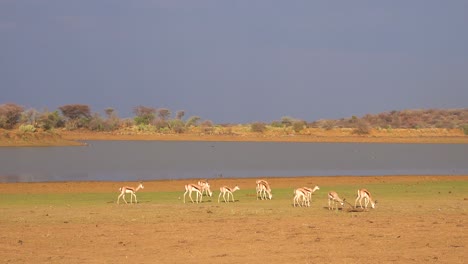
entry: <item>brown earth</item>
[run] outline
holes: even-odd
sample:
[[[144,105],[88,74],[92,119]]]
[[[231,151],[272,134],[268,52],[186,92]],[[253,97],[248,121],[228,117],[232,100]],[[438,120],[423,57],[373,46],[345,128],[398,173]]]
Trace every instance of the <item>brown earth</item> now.
[[[432,195],[420,196],[411,193],[412,187],[422,183],[453,182],[468,181],[468,176],[407,176],[269,178],[272,188],[291,188],[307,185],[327,186],[315,193],[310,208],[293,208],[291,199],[274,198],[270,201],[255,200],[254,179],[211,179],[211,185],[215,187],[238,184],[243,190],[252,189],[242,194],[235,193],[236,203],[216,203],[217,193],[200,204],[184,203],[180,200],[170,201],[158,201],[143,197],[153,192],[181,191],[188,180],[181,180],[145,182],[145,188],[138,193],[140,203],[136,205],[115,204],[117,187],[131,183],[109,182],[0,183],[0,198],[26,193],[32,197],[56,194],[73,195],[96,193],[110,197],[108,201],[97,204],[92,200],[83,205],[72,203],[63,205],[45,204],[31,202],[27,205],[8,205],[0,200],[0,262],[7,263],[427,263],[466,263],[468,239],[468,193],[436,192]],[[387,183],[407,190],[408,194],[403,198],[386,199],[382,194],[377,209],[361,211],[331,211],[327,210],[326,189],[377,184]]]
[[[194,131],[190,133],[178,134],[165,134],[150,132],[142,132],[126,129],[119,130],[111,132],[95,132],[87,130],[76,130],[70,131],[57,129],[53,132],[23,132],[0,129],[0,146],[75,146],[84,145],[79,141],[90,140],[147,140],[170,141],[228,141],[243,142],[247,141],[264,142],[343,142],[378,143],[443,143],[468,144],[468,136],[464,135],[460,129],[395,129],[389,130],[383,129],[379,130],[373,129],[370,134],[364,135],[358,135],[353,133],[354,130],[345,128],[328,130],[316,128],[308,128],[299,133],[277,129],[263,133],[256,133],[250,132],[248,127],[242,126],[231,128],[217,128],[210,134]]]

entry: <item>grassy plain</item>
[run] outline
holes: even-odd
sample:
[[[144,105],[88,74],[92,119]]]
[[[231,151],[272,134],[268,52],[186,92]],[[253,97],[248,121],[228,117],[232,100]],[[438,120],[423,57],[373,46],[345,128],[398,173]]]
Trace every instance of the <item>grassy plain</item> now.
[[[0,183],[0,257],[6,263],[260,263],[466,263],[468,239],[468,176],[392,176],[268,178],[273,190],[273,200],[263,201],[255,198],[255,179],[210,179],[214,197],[205,197],[201,204],[183,203],[183,185],[194,181],[182,180],[145,182],[145,188],[137,193],[139,203],[135,205],[115,204],[120,185],[136,183],[103,182]],[[342,210],[328,211],[326,193],[334,189],[353,205],[357,188],[367,187],[378,201],[376,209],[354,211],[348,203]],[[293,189],[297,187],[318,185],[322,188],[313,195],[311,207],[293,208],[292,203]],[[240,186],[241,190],[234,193],[235,203],[217,203],[220,185]]]

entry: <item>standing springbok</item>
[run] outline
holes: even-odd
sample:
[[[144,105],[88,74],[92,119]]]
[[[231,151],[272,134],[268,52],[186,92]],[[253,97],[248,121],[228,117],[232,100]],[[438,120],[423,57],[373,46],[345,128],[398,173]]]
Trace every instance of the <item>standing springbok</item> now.
[[[233,188],[230,188],[226,186],[221,187],[220,189],[220,193],[218,199],[218,203],[220,202],[220,198],[222,194],[223,196],[224,202],[230,202],[229,201],[229,196],[230,194],[232,198],[232,202],[235,202],[233,195],[233,194],[236,190],[240,190],[240,189],[237,185]],[[227,201],[226,200],[225,196],[226,196],[227,193]]]
[[[310,203],[312,194],[316,191],[321,189],[317,186],[313,187],[315,188],[304,187],[294,190],[294,195],[293,205],[296,206],[296,201],[299,206],[306,206],[310,207]],[[299,203],[302,198],[302,202],[301,204]]]
[[[185,186],[184,198],[183,202],[185,203],[185,197],[188,192],[189,194],[190,200],[191,200],[193,204],[194,202],[192,198],[192,192],[196,192],[196,203],[200,203],[199,202],[198,198],[200,197],[200,202],[202,202],[202,195],[203,187],[197,184],[188,184],[186,185]]]
[[[363,198],[365,203],[365,210],[370,202],[372,208],[374,209],[377,202],[377,200],[374,202],[372,198],[371,193],[366,189],[359,189],[357,193],[357,198],[356,198],[354,207],[356,208],[358,200],[359,200],[360,207],[363,208],[361,201],[362,202]]]
[[[341,204],[341,206],[344,206],[345,199],[341,199],[335,191],[330,191],[328,194],[328,206],[329,210],[333,210],[333,208],[336,204],[337,202]],[[336,206],[336,210],[338,210],[338,206]]]
[[[202,196],[205,192],[206,194],[206,196],[212,197],[212,191],[210,189],[210,185],[208,181],[206,180],[199,180],[197,184],[203,188],[202,191]]]
[[[256,182],[256,186],[257,200],[258,200],[259,195],[261,200],[267,199],[267,193],[268,195],[268,199],[272,200],[272,196],[271,189],[269,183],[265,180],[257,180]]]
[[[135,203],[137,203],[137,201],[136,192],[140,189],[144,189],[143,183],[141,181],[138,186],[139,187],[133,188],[135,187],[122,186],[124,187],[119,188],[120,194],[118,197],[117,203],[118,205],[121,197],[122,197],[125,203],[128,204],[125,198],[125,194],[128,193],[131,195],[131,205],[133,202],[133,196],[135,199]]]
[[[306,206],[310,206],[310,201],[308,197],[308,191],[303,188],[299,188],[294,190],[294,195],[293,204],[295,208],[296,206],[296,202],[301,208],[304,204]],[[299,201],[302,199],[302,202]]]

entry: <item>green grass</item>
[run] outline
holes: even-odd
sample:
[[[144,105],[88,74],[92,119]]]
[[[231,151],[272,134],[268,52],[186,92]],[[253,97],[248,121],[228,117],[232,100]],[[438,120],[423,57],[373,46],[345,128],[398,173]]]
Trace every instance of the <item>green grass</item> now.
[[[445,182],[430,182],[395,184],[382,183],[376,184],[369,184],[364,186],[373,193],[374,199],[380,200],[411,199],[433,199],[434,197],[461,198],[468,198],[468,181],[460,181],[454,182],[449,181]],[[38,194],[0,194],[0,206],[20,206],[43,205],[65,206],[74,205],[78,206],[103,205],[115,204],[118,196],[117,192],[111,192],[107,193],[80,193]],[[140,191],[137,195],[139,202],[145,204],[183,204],[183,192],[152,192],[146,191]],[[358,186],[350,185],[338,185],[332,186],[322,185],[320,190],[313,194],[313,201],[326,201],[328,191],[333,190],[339,193],[341,198],[346,198],[348,202],[353,204]],[[273,199],[270,204],[276,204],[279,206],[286,206],[292,204],[293,188],[278,188],[273,190]],[[250,205],[265,204],[257,201],[254,189],[244,189],[233,193],[236,201],[236,206],[242,204]],[[212,197],[203,197],[204,204],[217,204],[219,192],[214,192]],[[186,202],[191,203],[187,194]],[[130,202],[130,196],[127,194],[127,201]],[[221,196],[221,204],[223,204],[223,200]]]

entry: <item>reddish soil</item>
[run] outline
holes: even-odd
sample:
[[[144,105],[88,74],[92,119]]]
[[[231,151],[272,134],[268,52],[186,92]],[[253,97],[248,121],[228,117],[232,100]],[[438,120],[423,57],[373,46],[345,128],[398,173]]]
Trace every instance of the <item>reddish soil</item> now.
[[[434,196],[419,196],[415,194],[390,200],[380,196],[381,201],[376,209],[354,212],[345,210],[331,211],[327,209],[326,190],[321,190],[314,194],[311,208],[293,208],[289,199],[265,201],[255,200],[255,195],[236,196],[237,202],[228,204],[216,202],[216,195],[200,204],[184,204],[180,201],[143,200],[137,205],[115,204],[117,187],[127,183],[109,182],[66,182],[62,183],[0,183],[0,198],[18,194],[36,195],[98,193],[112,197],[108,202],[96,204],[88,200],[86,204],[52,205],[32,202],[28,205],[10,205],[0,201],[0,256],[3,263],[427,263],[466,263],[468,239],[468,193],[435,192]],[[318,177],[274,178],[268,179],[275,189],[320,184],[335,187],[343,185],[361,186],[365,184],[385,183],[409,187],[428,182],[450,181],[455,183],[468,180],[468,176],[384,176],[380,177]],[[159,192],[180,191],[187,180],[145,182],[144,192]],[[212,181],[212,186],[239,184],[247,189],[252,188],[253,179],[217,179]]]

